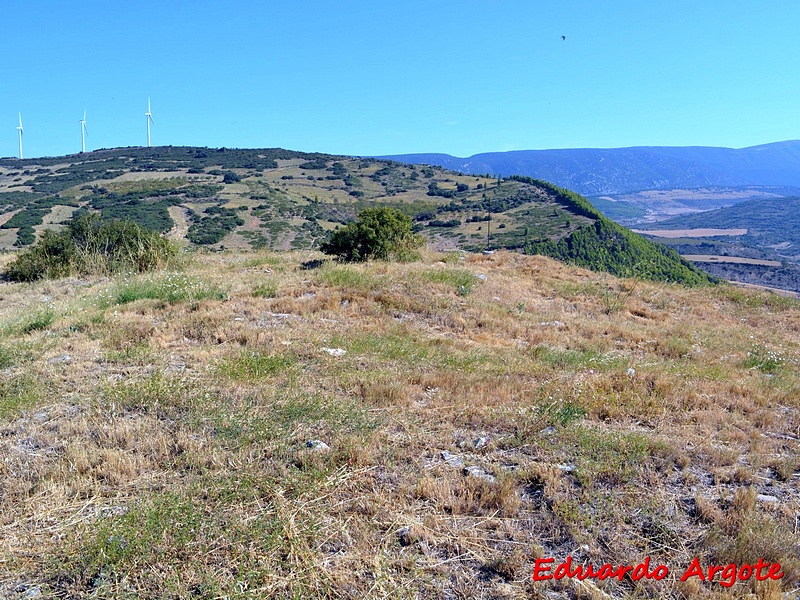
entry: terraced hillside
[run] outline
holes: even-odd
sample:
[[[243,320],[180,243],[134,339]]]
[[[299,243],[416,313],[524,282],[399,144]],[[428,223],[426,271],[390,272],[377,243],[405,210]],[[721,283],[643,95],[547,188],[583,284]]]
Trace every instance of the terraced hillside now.
[[[1,243],[6,247],[26,245],[45,224],[59,223],[80,207],[98,210],[108,217],[131,218],[150,228],[182,234],[193,243],[214,246],[284,249],[312,248],[330,228],[353,219],[361,208],[378,203],[395,206],[416,217],[418,224],[437,245],[483,247],[486,243],[486,216],[489,210],[496,214],[491,242],[498,246],[523,246],[528,239],[562,236],[586,223],[537,190],[522,190],[522,185],[511,183],[498,186],[494,179],[460,175],[437,168],[409,166],[377,160],[327,156],[278,150],[248,151],[177,148],[139,149],[94,152],[60,159],[7,160],[0,163]]]
[[[708,278],[684,261],[605,219],[583,198],[546,183],[522,177],[500,178],[466,175],[424,165],[408,165],[381,160],[302,153],[278,149],[250,150],[165,147],[115,149],[57,158],[0,161],[0,248],[19,248],[32,244],[43,227],[57,227],[79,210],[99,211],[104,217],[132,219],[145,226],[197,245],[215,248],[287,250],[315,249],[333,228],[352,220],[366,207],[381,205],[400,209],[414,219],[415,227],[435,249],[476,251],[490,247],[544,253],[587,266],[602,269],[694,284],[708,282]],[[606,258],[595,266],[592,256],[605,252]]]

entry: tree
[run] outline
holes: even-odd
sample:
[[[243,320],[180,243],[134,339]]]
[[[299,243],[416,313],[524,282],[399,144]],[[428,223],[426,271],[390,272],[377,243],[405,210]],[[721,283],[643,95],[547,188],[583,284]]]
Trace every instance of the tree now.
[[[236,183],[241,181],[241,177],[236,173],[232,171],[225,171],[223,179],[223,183],[227,184]]]
[[[409,260],[416,256],[415,249],[422,245],[423,240],[412,233],[412,221],[408,216],[396,209],[384,207],[364,209],[358,216],[358,220],[334,231],[329,240],[321,245],[321,250],[327,254],[336,255],[340,260],[353,261],[362,261],[372,259],[388,260],[392,259]]]

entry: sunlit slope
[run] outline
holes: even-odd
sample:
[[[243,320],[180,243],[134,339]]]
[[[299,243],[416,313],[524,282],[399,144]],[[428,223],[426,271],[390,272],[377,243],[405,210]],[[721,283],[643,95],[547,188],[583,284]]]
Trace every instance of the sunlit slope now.
[[[226,252],[198,253],[179,270],[113,278],[84,277],[27,284],[0,283],[0,597],[107,598],[354,598],[530,597],[669,598],[778,598],[794,589],[800,573],[795,517],[798,512],[800,309],[794,300],[722,286],[695,288],[617,278],[572,267],[546,258],[502,251],[490,255],[426,252],[418,263],[323,264],[319,252]],[[531,583],[537,557],[580,564],[667,565],[671,576],[662,581],[568,580]],[[779,581],[740,583],[730,589],[698,580],[677,581],[696,556],[703,566],[778,561],[786,577]]]
[[[413,218],[416,230],[426,237],[434,249],[471,251],[502,248],[542,253],[588,267],[620,274],[693,284],[708,282],[708,278],[677,256],[608,221],[581,197],[544,182],[521,177],[501,178],[466,175],[424,165],[406,165],[387,161],[294,152],[280,149],[247,150],[165,147],[116,149],[58,158],[0,161],[0,247],[11,248],[29,246],[44,227],[57,227],[79,210],[100,211],[104,217],[127,219],[201,247],[281,250],[317,248],[330,230],[355,218],[365,207],[383,205],[398,208]]]

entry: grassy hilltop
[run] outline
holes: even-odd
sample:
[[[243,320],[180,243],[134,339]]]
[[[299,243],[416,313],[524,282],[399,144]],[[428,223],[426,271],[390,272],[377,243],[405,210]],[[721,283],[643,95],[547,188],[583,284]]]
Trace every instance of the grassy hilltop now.
[[[800,576],[798,469],[800,304],[774,295],[722,286],[688,288],[594,273],[538,256],[499,251],[492,255],[425,252],[421,262],[309,266],[323,257],[317,251],[248,252],[196,253],[175,271],[0,285],[0,598],[739,598],[778,599],[797,588]],[[588,581],[530,582],[536,557],[634,565],[646,557],[671,569],[663,582]],[[697,580],[677,581],[695,556],[705,565],[779,560],[786,575],[781,581],[738,584],[730,589]],[[263,185],[264,195],[290,196],[297,179]],[[243,176],[242,189],[261,184]]]
[[[34,243],[44,228],[58,227],[79,210],[99,211],[105,218],[131,219],[148,228],[209,248],[291,250],[316,249],[331,230],[354,219],[364,207],[385,206],[399,209],[415,220],[415,227],[434,249],[480,251],[488,246],[544,254],[593,269],[663,281],[678,281],[692,285],[708,283],[711,279],[675,253],[607,220],[582,197],[547,183],[523,177],[499,178],[461,174],[426,165],[408,165],[381,160],[302,153],[279,149],[241,150],[176,147],[114,149],[56,158],[0,160],[0,248],[23,248]]]

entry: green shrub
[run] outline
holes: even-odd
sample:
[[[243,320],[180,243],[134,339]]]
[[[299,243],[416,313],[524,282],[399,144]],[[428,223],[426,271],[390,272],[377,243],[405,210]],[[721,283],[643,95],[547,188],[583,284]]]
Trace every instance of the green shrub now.
[[[188,231],[187,237],[192,243],[209,245],[219,243],[229,233],[246,222],[237,215],[235,209],[212,206],[205,209],[205,216],[201,216],[196,213],[192,214],[193,222]]]
[[[329,240],[321,245],[321,250],[327,254],[336,255],[340,260],[351,261],[362,261],[371,259],[390,260],[412,260],[417,257],[415,249],[422,245],[422,239],[412,233],[412,220],[398,209],[383,207],[365,209],[358,215],[358,220],[334,231]]]
[[[354,267],[340,266],[334,266],[329,263],[323,266],[317,273],[317,280],[331,286],[340,287],[351,289],[369,290],[376,289],[381,280],[369,274],[354,270]]]
[[[458,219],[447,220],[433,219],[427,224],[431,227],[435,227],[448,228],[458,227],[463,223]]]
[[[127,271],[143,272],[169,264],[177,257],[177,249],[172,243],[155,232],[129,221],[103,221],[98,215],[83,212],[73,219],[63,231],[45,230],[37,243],[32,247],[18,256],[8,267],[6,274],[12,281],[32,281],[44,278],[58,278],[73,274],[108,274]]]
[[[17,239],[13,245],[17,247],[28,246],[35,242],[35,231],[32,227],[25,225],[27,226],[20,227],[17,234]]]
[[[327,168],[327,161],[321,158],[316,158],[314,159],[303,163],[299,165],[299,168],[306,170],[319,170]]]

